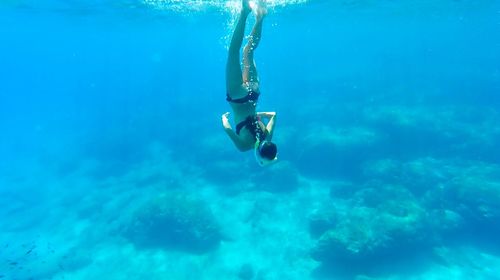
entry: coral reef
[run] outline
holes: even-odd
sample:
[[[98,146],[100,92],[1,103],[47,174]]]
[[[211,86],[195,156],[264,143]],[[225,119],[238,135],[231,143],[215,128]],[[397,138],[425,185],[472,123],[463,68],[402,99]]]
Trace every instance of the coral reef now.
[[[441,160],[430,158],[422,158],[403,163],[391,160],[384,160],[373,163],[365,169],[366,176],[387,182],[398,182],[402,184],[415,195],[422,197],[422,202],[430,211],[435,210],[443,211],[465,217],[465,222],[480,223],[490,223],[500,218],[500,166],[483,162],[471,161]]]
[[[398,254],[427,241],[427,231],[426,214],[424,210],[407,190],[399,186],[375,186],[379,188],[365,188],[357,192],[355,196],[351,201],[352,205],[348,207],[348,211],[341,213],[339,217],[327,217],[323,220],[324,224],[334,225],[329,229],[324,231],[319,238],[317,244],[312,253],[313,258],[323,263],[348,262],[363,262],[383,256]],[[393,197],[396,199],[387,201],[387,197]],[[318,220],[311,220],[313,224],[318,224]],[[310,232],[315,236],[318,232]],[[337,220],[333,224],[332,220]]]
[[[434,246],[448,244],[454,240],[462,242],[477,242],[479,234],[485,246],[498,249],[496,238],[500,232],[500,227],[497,222],[500,218],[500,169],[498,165],[474,161],[436,159],[427,157],[404,162],[390,159],[367,162],[364,167],[364,177],[366,182],[360,185],[345,183],[332,184],[330,202],[323,205],[322,209],[309,218],[309,234],[318,241],[310,253],[314,259],[326,265],[337,264],[367,266],[381,265],[380,260],[387,260],[396,257],[400,260],[408,260],[424,251],[433,254]]]
[[[461,215],[465,220],[469,228],[480,228],[489,232],[493,231],[500,235],[500,225],[497,224],[500,217],[500,166],[491,164],[473,163],[467,166],[456,167],[454,175],[444,187],[442,191],[447,200],[442,202],[450,209]]]
[[[215,249],[222,238],[219,227],[209,207],[201,200],[183,193],[170,192],[162,194],[141,206],[134,214],[131,221],[123,230],[124,235],[132,241],[138,246],[162,248],[170,250],[178,250],[196,253],[203,253]]]

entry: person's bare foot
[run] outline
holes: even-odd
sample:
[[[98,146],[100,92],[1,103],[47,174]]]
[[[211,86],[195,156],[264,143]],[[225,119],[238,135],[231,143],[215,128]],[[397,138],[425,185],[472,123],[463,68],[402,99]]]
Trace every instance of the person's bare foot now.
[[[256,15],[256,19],[259,21],[263,20],[263,19],[267,14],[267,5],[266,0],[257,0],[255,13]]]
[[[248,14],[249,13],[253,10],[252,9],[250,5],[250,0],[242,0],[242,8],[241,12],[244,13]]]

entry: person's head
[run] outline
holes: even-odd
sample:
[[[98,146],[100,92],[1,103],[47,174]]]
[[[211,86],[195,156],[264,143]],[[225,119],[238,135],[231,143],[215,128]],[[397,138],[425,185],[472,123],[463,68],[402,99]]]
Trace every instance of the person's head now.
[[[270,141],[263,141],[256,147],[255,152],[256,159],[258,163],[262,166],[264,166],[274,162],[277,160],[277,148],[276,144],[275,144]]]

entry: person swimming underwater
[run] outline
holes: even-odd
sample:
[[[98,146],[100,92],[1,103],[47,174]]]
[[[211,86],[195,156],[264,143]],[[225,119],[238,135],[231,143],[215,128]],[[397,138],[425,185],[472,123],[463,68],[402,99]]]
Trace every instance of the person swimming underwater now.
[[[222,123],[225,131],[229,137],[240,151],[247,151],[253,149],[257,162],[262,166],[275,162],[277,159],[277,145],[271,142],[276,120],[276,112],[257,112],[256,109],[258,99],[260,95],[257,70],[253,56],[255,50],[260,42],[262,29],[262,22],[267,13],[264,0],[260,0],[254,7],[256,16],[256,21],[247,43],[243,51],[243,72],[240,63],[240,49],[242,45],[247,17],[251,13],[252,9],[249,0],[242,0],[242,7],[237,24],[233,33],[228,53],[226,68],[226,99],[229,103],[232,109],[236,126],[234,131],[229,122],[229,112],[222,114]],[[267,124],[264,123],[264,119],[268,119]]]

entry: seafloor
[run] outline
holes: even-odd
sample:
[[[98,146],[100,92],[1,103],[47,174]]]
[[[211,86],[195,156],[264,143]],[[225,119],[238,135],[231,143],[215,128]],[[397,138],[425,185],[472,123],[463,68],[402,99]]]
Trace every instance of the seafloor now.
[[[259,109],[279,112],[274,141],[279,144],[279,162],[268,168],[258,168],[251,153],[238,153],[221,128],[220,115],[230,107],[225,103],[223,76],[228,15],[216,12],[204,19],[199,19],[132,12],[120,17],[109,11],[122,6],[107,7],[104,11],[61,9],[40,12],[35,8],[11,0],[3,6],[19,8],[11,18],[0,16],[0,29],[8,40],[0,48],[0,279],[239,279],[243,280],[290,279],[426,279],[500,280],[500,114],[497,95],[500,90],[498,38],[478,31],[497,29],[479,12],[469,15],[470,1],[445,2],[456,8],[452,16],[443,11],[411,17],[398,10],[387,13],[395,17],[380,24],[378,13],[362,7],[365,1],[347,1],[334,7],[346,9],[332,16],[316,2],[302,14],[295,7],[271,14],[257,58],[262,76],[262,97]]]
[[[472,149],[476,156],[489,157],[500,134],[498,113],[486,107],[454,106],[435,108],[424,106],[383,106],[358,108],[351,104],[358,117],[355,124],[339,126],[319,123],[306,128],[288,144],[296,154],[285,156],[279,163],[267,169],[255,169],[252,157],[244,157],[244,162],[214,158],[211,162],[175,158],[175,152],[161,143],[150,143],[143,159],[124,169],[96,159],[88,159],[77,165],[48,162],[24,166],[24,174],[16,173],[2,174],[2,185],[16,188],[1,190],[1,276],[6,279],[104,279],[160,279],[307,279],[316,277],[330,279],[497,279],[500,262],[497,237],[500,232],[500,165],[486,161],[443,156],[442,154],[463,154]],[[206,138],[195,148],[201,154],[216,150],[223,154],[233,152],[221,132]],[[277,142],[283,141],[297,128],[282,122]],[[440,144],[415,146],[414,138],[429,139]],[[315,108],[327,116],[331,111],[324,106]],[[400,156],[401,149],[416,154]]]

